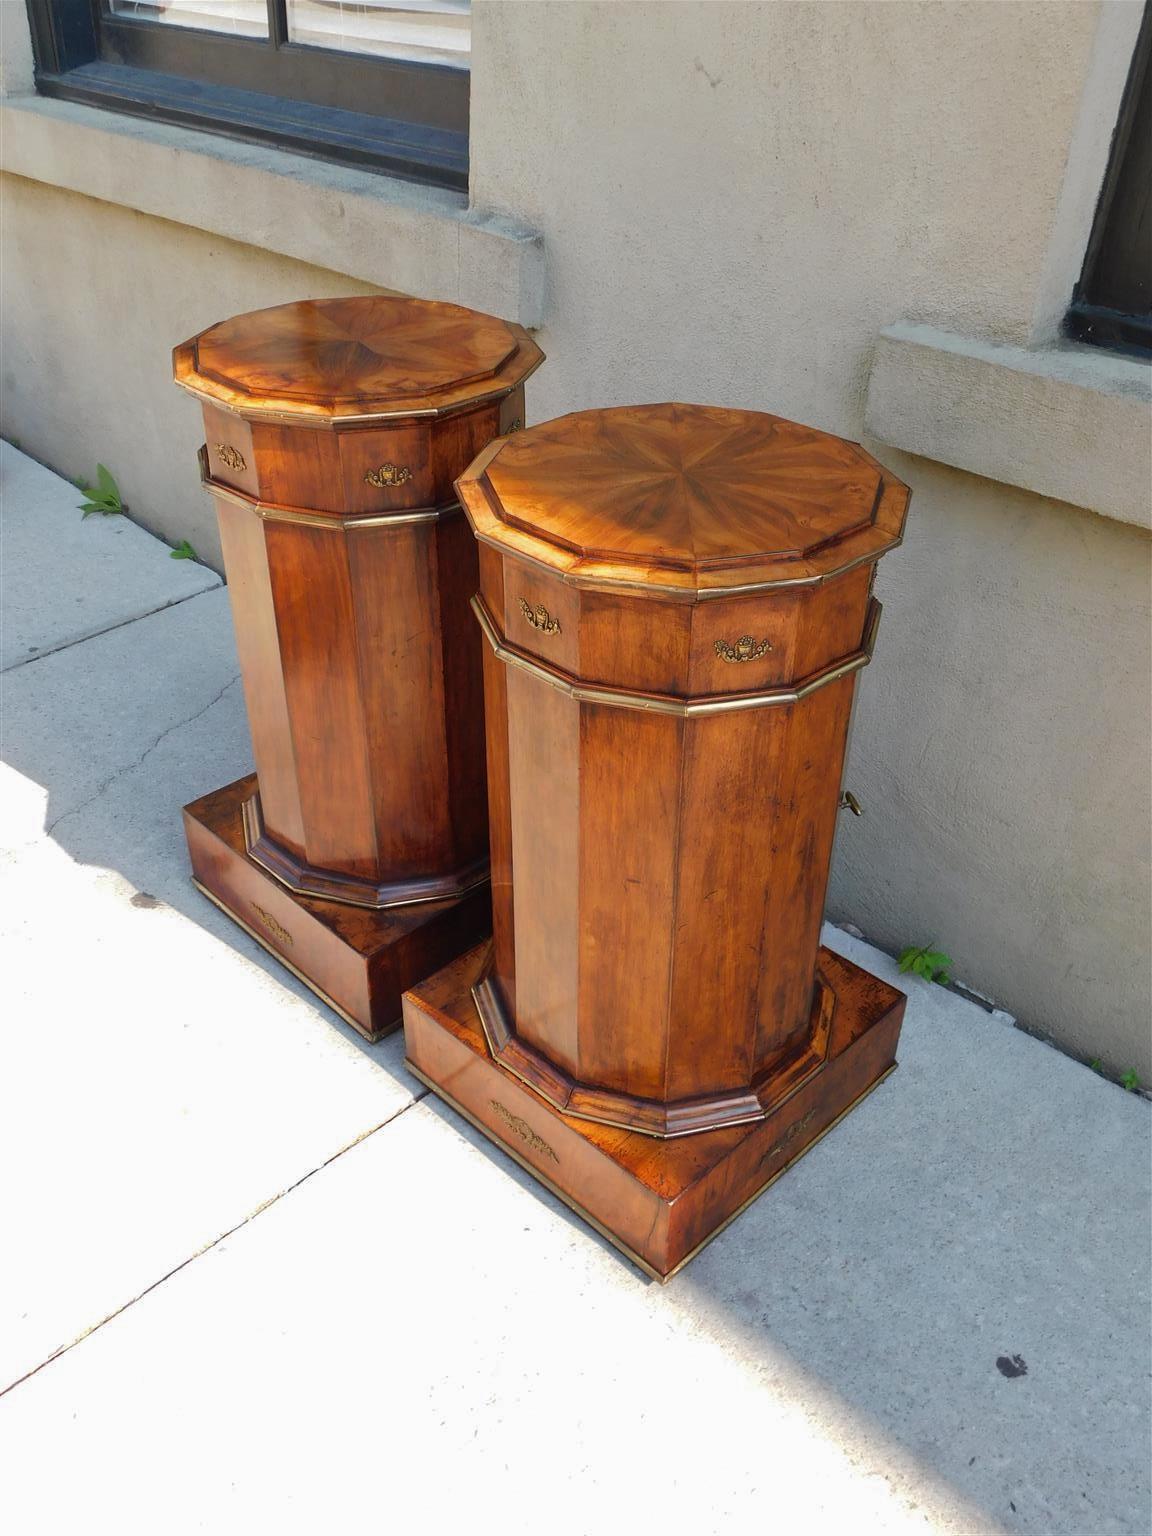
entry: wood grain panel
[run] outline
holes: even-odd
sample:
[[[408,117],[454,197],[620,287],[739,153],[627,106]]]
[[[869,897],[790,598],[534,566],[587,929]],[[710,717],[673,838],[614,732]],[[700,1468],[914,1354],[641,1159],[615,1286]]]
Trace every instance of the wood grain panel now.
[[[846,678],[782,712],[780,726],[783,739],[776,777],[776,813],[772,819],[771,869],[761,947],[763,966],[757,1010],[755,1062],[758,1068],[780,1051],[799,1046],[808,1036],[813,974],[812,958],[818,947],[835,825],[854,678]]]
[[[811,674],[838,656],[848,653],[860,645],[876,566],[864,565],[806,594],[801,600],[796,627],[795,666],[799,675]]]
[[[683,721],[583,704],[580,743],[580,847],[579,892],[580,974],[579,1077],[582,1082],[652,1099],[666,1099],[670,980],[677,867]]]
[[[580,706],[523,672],[509,671],[506,676],[508,719],[509,803],[512,832],[513,880],[517,1033],[565,1070],[574,1071],[578,1063],[577,1013],[580,949],[579,869],[580,847]]]
[[[305,836],[272,590],[265,551],[265,523],[251,510],[217,497],[216,505],[238,656],[265,823],[276,840],[298,857],[303,857]]]
[[[473,632],[482,652],[484,690],[490,869],[493,920],[492,973],[510,1018],[517,1017],[515,915],[513,896],[513,852],[510,795],[511,770],[509,756],[509,708],[506,669],[480,637],[475,623]],[[503,561],[495,551],[479,545],[480,590],[492,613],[504,611]]]
[[[376,837],[355,628],[355,618],[345,540],[341,532],[272,522],[265,527],[271,588],[276,609],[285,689],[293,737],[308,862],[320,868],[332,868],[366,878],[377,878]]]
[[[395,528],[349,529],[346,538],[354,617],[352,631],[358,651],[359,688],[368,755],[373,767],[370,784],[378,867],[392,879],[447,873],[458,863],[453,844],[450,801],[444,792],[449,770],[440,631],[436,524],[401,524]]]
[[[484,646],[470,604],[479,584],[478,548],[462,512],[440,519],[436,540],[437,581],[439,597],[439,657],[445,717],[451,839],[458,867],[483,858],[488,854],[488,829],[483,665]]]
[[[762,952],[765,905],[778,878],[773,859],[774,832],[786,809],[779,804],[780,762],[787,731],[782,711],[766,710],[692,721],[685,730],[683,799],[678,830],[678,884],[674,929],[676,940],[669,1035],[667,1097],[678,1098],[748,1085],[754,1077],[758,994],[768,957]]]
[[[259,472],[259,493],[262,499],[282,506],[299,508],[338,517],[343,509],[342,473],[339,444],[333,433],[309,426],[283,426],[255,422],[252,432]]]
[[[582,679],[640,690],[683,694],[690,691],[689,657],[692,640],[694,606],[685,603],[661,604],[646,598],[577,590],[579,597],[579,656]]]

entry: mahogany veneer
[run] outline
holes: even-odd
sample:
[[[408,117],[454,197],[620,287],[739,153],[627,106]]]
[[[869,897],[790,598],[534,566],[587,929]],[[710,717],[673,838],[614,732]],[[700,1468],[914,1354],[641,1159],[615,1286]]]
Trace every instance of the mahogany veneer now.
[[[476,613],[484,633],[494,939],[490,959],[472,983],[475,1011],[434,1003],[427,983],[406,1001],[410,1058],[440,1092],[460,1098],[444,1070],[454,1053],[428,1044],[436,1031],[481,1030],[492,1080],[532,1090],[536,1128],[543,1113],[649,1138],[652,1167],[679,1167],[674,1141],[724,1134],[763,1150],[765,1129],[786,1124],[794,1102],[815,1103],[811,1126],[830,1123],[894,1060],[900,994],[860,1013],[847,1040],[843,974],[818,944],[856,673],[870,658],[880,611],[871,594],[876,559],[901,539],[909,491],[855,444],[762,413],[667,405],[577,413],[488,446],[456,484],[482,550]],[[753,1190],[743,1174],[720,1180],[736,1203],[709,1202],[707,1220],[724,1220]],[[673,1222],[657,1270],[673,1268],[704,1235],[695,1225],[685,1247]],[[838,1058],[871,1030],[866,1081]],[[614,1233],[614,1217],[557,1178],[561,1188]],[[512,1147],[517,1131],[480,1116],[486,1128]],[[596,1144],[611,1158],[617,1141]]]
[[[543,357],[522,327],[458,307],[389,296],[289,304],[224,321],[174,350],[175,381],[202,401],[207,442],[201,452],[201,476],[216,502],[256,765],[256,779],[237,811],[248,865],[243,913],[230,905],[239,875],[224,880],[219,856],[205,864],[207,846],[232,838],[234,812],[198,802],[186,815],[196,877],[214,899],[249,927],[255,879],[266,884],[265,911],[281,911],[285,890],[310,919],[321,910],[304,898],[365,908],[353,947],[363,960],[356,1006],[343,1009],[371,1039],[397,1024],[395,991],[374,984],[382,945],[402,945],[387,963],[401,988],[483,935],[487,900],[469,896],[488,879],[481,665],[468,604],[478,582],[475,545],[452,488],[454,477],[493,438],[523,425],[523,383]],[[330,913],[292,966],[327,996],[320,972],[347,959],[320,954],[347,926]],[[394,907],[462,901],[458,922],[421,913],[419,947],[397,936]]]
[[[378,1039],[401,1024],[401,994],[415,977],[425,976],[443,964],[445,955],[459,955],[490,929],[489,887],[484,882],[462,897],[377,910],[296,894],[273,880],[247,854],[241,809],[256,789],[256,776],[250,775],[205,796],[184,808],[185,828],[196,886],[345,1020],[370,1038]]]
[[[826,1067],[773,1113],[757,1123],[664,1140],[560,1113],[533,1089],[503,1069],[489,1054],[473,993],[489,962],[488,946],[478,946],[404,996],[406,1063],[416,1076],[567,1203],[647,1273],[667,1280],[894,1069],[896,1046],[905,1003],[904,995],[830,950],[820,950],[820,961],[836,1003]]]

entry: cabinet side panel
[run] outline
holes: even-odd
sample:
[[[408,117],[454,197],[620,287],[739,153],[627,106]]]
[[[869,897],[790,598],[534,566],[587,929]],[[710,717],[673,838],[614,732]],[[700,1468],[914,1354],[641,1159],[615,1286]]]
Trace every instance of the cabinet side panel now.
[[[669,1023],[669,999],[683,722],[672,717],[586,704],[582,709],[581,769],[580,930],[580,1081],[648,1098],[664,1099]]]
[[[275,838],[299,858],[304,852],[304,832],[275,615],[265,547],[265,525],[257,515],[242,505],[215,499],[238,653],[265,825]]]
[[[262,500],[280,505],[336,514],[344,510],[339,449],[334,432],[317,428],[253,423],[252,438],[258,466],[259,494]]]
[[[684,782],[680,823],[680,866],[677,892],[668,1093],[673,1098],[743,1087],[751,1083],[761,969],[767,961],[761,950],[765,908],[776,878],[774,860],[778,824],[788,813],[788,788],[781,784],[780,767],[787,727],[781,710],[770,708],[697,719],[686,727]]]
[[[375,833],[356,645],[355,620],[344,535],[340,532],[282,523],[267,523],[266,540],[288,711],[291,722],[307,859],[312,866],[369,878],[376,878]]]
[[[493,936],[492,967],[510,1017],[516,1017],[515,946],[511,809],[509,795],[510,781],[507,670],[481,636],[473,618],[474,631],[481,647],[483,668]],[[488,546],[478,545],[480,590],[491,612],[500,613],[503,609],[503,564],[499,555]]]
[[[516,1033],[569,1073],[576,1074],[580,915],[579,897],[580,707],[575,701],[522,670],[508,667],[505,680],[508,702],[509,797],[514,875],[513,898],[516,953]]]
[[[755,1067],[759,1068],[780,1050],[801,1046],[808,1030],[814,972],[827,885],[848,726],[855,680],[851,675],[781,712],[784,733],[777,792],[779,812],[773,823],[770,883],[764,921]]]
[[[455,500],[454,482],[477,455],[501,430],[501,401],[492,401],[474,410],[457,412],[436,422],[431,437],[429,495],[432,502],[441,505]]]
[[[436,526],[436,551],[439,597],[441,656],[448,767],[448,798],[457,865],[464,865],[487,856],[488,835],[482,654],[487,648],[469,604],[480,586],[477,544],[462,512],[442,518]]]
[[[512,829],[509,789],[510,781],[507,680],[507,670],[486,645],[483,660],[485,697],[490,862],[493,935],[492,969],[510,1018],[515,1020],[517,1007]]]
[[[872,584],[876,569],[875,565],[863,565],[806,595],[801,604],[797,632],[797,674],[805,676],[839,657],[850,653],[861,645]]]
[[[401,524],[394,527],[350,528],[345,535],[354,608],[364,726],[368,747],[379,879],[387,881],[449,873],[455,865],[449,802],[435,524]]]

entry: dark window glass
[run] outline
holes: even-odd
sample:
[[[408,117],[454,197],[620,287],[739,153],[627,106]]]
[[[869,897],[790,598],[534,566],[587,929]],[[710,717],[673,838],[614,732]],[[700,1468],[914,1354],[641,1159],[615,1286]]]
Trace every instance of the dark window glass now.
[[[1067,319],[1067,332],[1078,340],[1141,353],[1152,351],[1152,64],[1152,5],[1147,5],[1125,93],[1083,269]]]
[[[469,0],[149,0],[28,0],[37,70],[37,87],[43,93],[371,166],[411,179],[466,191],[469,90]]]

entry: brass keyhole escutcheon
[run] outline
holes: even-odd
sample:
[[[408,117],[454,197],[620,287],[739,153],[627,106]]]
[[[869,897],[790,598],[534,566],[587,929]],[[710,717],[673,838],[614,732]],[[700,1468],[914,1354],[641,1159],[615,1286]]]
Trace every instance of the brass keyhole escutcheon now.
[[[224,465],[235,472],[243,472],[246,468],[246,462],[242,454],[232,446],[224,443],[217,443],[215,447],[216,454]]]

